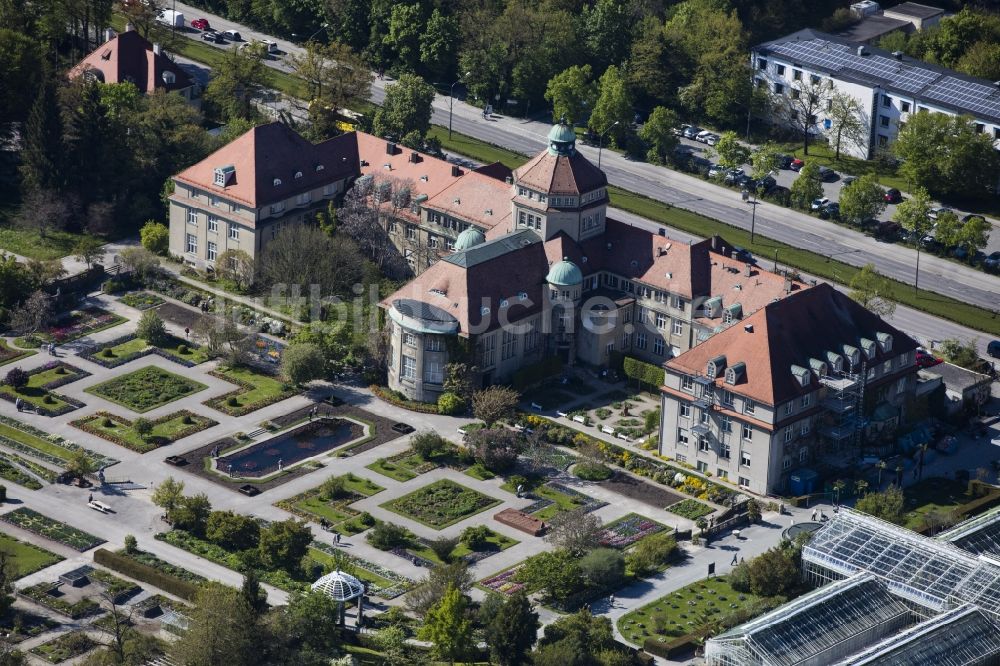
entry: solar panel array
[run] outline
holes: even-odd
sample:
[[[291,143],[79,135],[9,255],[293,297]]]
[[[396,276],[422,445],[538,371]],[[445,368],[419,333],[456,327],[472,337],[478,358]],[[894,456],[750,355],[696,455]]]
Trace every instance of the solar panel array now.
[[[877,84],[886,88],[920,96],[981,117],[1000,119],[1000,90],[993,86],[969,81],[942,73],[936,70],[882,55],[875,54],[860,56],[851,46],[818,38],[773,43],[768,47],[769,51],[781,55],[794,62]]]

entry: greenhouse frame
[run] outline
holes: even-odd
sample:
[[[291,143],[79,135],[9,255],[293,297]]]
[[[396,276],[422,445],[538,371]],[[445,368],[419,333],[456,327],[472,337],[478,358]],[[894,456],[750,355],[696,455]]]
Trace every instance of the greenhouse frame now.
[[[984,556],[1000,565],[1000,507],[965,521],[937,535],[938,540],[950,543],[975,555]]]

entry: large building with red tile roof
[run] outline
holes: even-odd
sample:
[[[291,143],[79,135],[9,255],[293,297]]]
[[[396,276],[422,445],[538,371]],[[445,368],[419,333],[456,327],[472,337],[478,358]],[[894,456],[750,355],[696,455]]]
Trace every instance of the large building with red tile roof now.
[[[443,392],[444,367],[455,360],[455,338],[470,352],[464,360],[478,369],[482,384],[511,381],[520,369],[554,355],[566,362],[604,367],[624,353],[658,365],[682,353],[768,303],[805,289],[806,285],[730,258],[731,249],[718,237],[691,245],[607,218],[607,183],[605,175],[575,150],[576,136],[568,126],[556,125],[549,136],[550,147],[508,175],[494,167],[472,172],[369,137],[360,140],[362,169],[375,178],[393,178],[411,184],[414,207],[386,224],[417,276],[382,303],[390,318],[389,386],[415,400],[434,401]]]
[[[228,250],[241,250],[254,259],[260,256],[266,244],[290,226],[313,220],[317,212],[326,209],[359,175],[357,136],[351,132],[314,145],[283,123],[272,122],[254,128],[173,177],[174,190],[169,199],[170,253],[197,268],[212,267],[219,255]]]
[[[158,44],[151,43],[128,25],[125,31],[117,35],[109,34],[107,40],[82,60],[69,71],[69,78],[85,76],[107,84],[131,82],[145,95],[158,90],[177,93],[189,100],[195,99],[195,81],[181,68],[164,54]]]
[[[661,454],[759,494],[810,492],[806,486],[796,489],[789,479],[797,475],[804,485],[811,477],[817,460],[826,453],[882,456],[911,404],[916,386],[915,341],[825,282],[764,305],[738,322],[665,363],[660,440]]]

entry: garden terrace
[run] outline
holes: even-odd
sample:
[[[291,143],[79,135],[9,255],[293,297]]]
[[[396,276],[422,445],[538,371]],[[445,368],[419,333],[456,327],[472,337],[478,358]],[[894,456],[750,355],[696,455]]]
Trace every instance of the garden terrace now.
[[[6,365],[30,356],[38,352],[28,349],[26,350],[13,348],[4,340],[0,338],[0,366]]]
[[[118,325],[127,321],[124,317],[107,311],[95,306],[88,306],[78,310],[74,310],[57,320],[56,324],[45,330],[19,339],[14,342],[19,346],[37,348],[42,344],[51,342],[62,343],[70,342],[80,338]]]
[[[152,432],[144,438],[134,428],[134,422],[124,417],[103,411],[71,422],[74,427],[139,453],[146,453],[197,433],[218,424],[218,422],[186,410],[183,410],[151,420]]]
[[[647,605],[622,616],[618,621],[619,632],[628,641],[642,647],[648,639],[662,644],[689,635],[704,635],[709,630],[720,625],[733,626],[780,603],[781,598],[769,600],[747,593],[741,593],[734,590],[725,576],[717,576],[693,583],[668,594]]]
[[[349,473],[341,477],[344,483],[344,496],[324,499],[321,495],[322,486],[318,486],[298,495],[275,503],[274,505],[298,516],[318,523],[325,519],[335,531],[350,535],[362,532],[371,526],[358,523],[357,518],[360,514],[348,506],[359,500],[376,494],[385,489],[367,479]]]
[[[144,310],[156,307],[164,303],[164,299],[158,295],[154,293],[143,291],[130,292],[122,296],[118,299],[121,303],[139,310]]]
[[[9,535],[0,533],[0,551],[6,552],[11,558],[12,574],[14,579],[19,579],[62,561],[63,557],[34,545],[16,539]]]
[[[63,634],[52,640],[41,644],[31,649],[30,652],[50,663],[57,664],[80,656],[101,645],[81,631],[71,632],[72,633]]]
[[[17,527],[42,537],[50,539],[78,551],[82,552],[101,544],[105,540],[46,516],[26,507],[21,507],[5,514],[0,515],[0,520]]]
[[[438,463],[426,460],[417,453],[408,450],[388,458],[381,458],[366,466],[366,468],[400,482],[405,482],[413,479],[422,474],[437,468]]]
[[[184,397],[208,388],[206,385],[166,371],[154,366],[148,366],[85,389],[90,393],[125,407],[135,412],[141,413],[152,410]]]
[[[281,472],[285,467],[290,468],[306,460],[322,456],[342,446],[357,442],[367,436],[363,424],[342,417],[324,418],[301,425],[265,440],[247,445],[228,452],[214,459],[215,469],[221,473],[228,473],[230,477],[253,478],[263,478],[275,472]]]
[[[52,435],[30,425],[0,414],[0,446],[10,449],[63,468],[75,452],[82,451],[98,467],[107,467],[118,463],[120,461],[95,452],[68,441],[57,435]]]
[[[485,542],[481,548],[473,550],[463,541],[459,543],[451,553],[451,560],[462,559],[471,564],[487,558],[521,542],[494,531],[490,530]],[[412,537],[406,547],[389,551],[411,560],[415,556],[421,560],[427,565],[432,566],[446,564],[433,550],[427,540],[417,537]]]
[[[526,477],[511,476],[500,488],[513,494],[517,492],[517,487],[519,483],[524,486],[525,496],[536,501],[521,510],[539,520],[548,521],[558,513],[581,509],[588,514],[608,504],[576,490],[555,482],[545,483],[543,477],[536,475],[530,475]]]
[[[213,369],[209,374],[215,377],[237,385],[238,389],[204,402],[209,407],[236,418],[296,395],[299,391],[275,378],[245,367]]]
[[[446,479],[442,479],[396,499],[382,504],[382,507],[434,529],[442,529],[499,504],[501,501]]]
[[[149,355],[156,355],[186,367],[192,367],[209,360],[210,356],[206,350],[198,345],[184,340],[173,335],[167,335],[161,345],[153,345],[133,333],[95,346],[81,357],[107,368],[114,368]]]
[[[56,628],[61,624],[44,616],[29,612],[20,608],[14,607],[0,617],[0,631],[9,645],[14,645]]]
[[[58,416],[83,406],[78,400],[50,392],[57,388],[89,376],[90,373],[62,361],[53,361],[27,372],[28,380],[26,385],[18,389],[5,385],[0,385],[0,397],[12,402],[19,398],[33,406],[40,414],[51,416]]]
[[[667,511],[690,520],[695,521],[714,512],[713,508],[701,502],[691,499],[684,499],[667,507]]]

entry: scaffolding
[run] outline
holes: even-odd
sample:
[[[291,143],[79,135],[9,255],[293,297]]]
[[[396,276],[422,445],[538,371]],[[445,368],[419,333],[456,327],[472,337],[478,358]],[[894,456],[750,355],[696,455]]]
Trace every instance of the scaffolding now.
[[[819,382],[826,388],[826,394],[821,404],[826,409],[829,421],[820,427],[819,431],[834,451],[857,451],[861,455],[861,434],[865,424],[863,414],[865,364],[862,364],[860,374],[845,372],[821,375]]]

